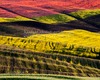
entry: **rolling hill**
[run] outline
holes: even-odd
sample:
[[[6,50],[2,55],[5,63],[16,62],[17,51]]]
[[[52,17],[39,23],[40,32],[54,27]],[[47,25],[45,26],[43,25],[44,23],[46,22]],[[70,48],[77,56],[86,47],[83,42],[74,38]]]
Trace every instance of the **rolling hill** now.
[[[68,79],[80,80],[84,80],[88,77],[92,77],[91,78],[87,78],[93,80],[95,76],[95,79],[99,80],[97,77],[100,77],[100,44],[99,46],[100,40],[100,1],[98,0],[45,0],[19,0],[21,1],[15,0],[0,0],[0,79],[4,80],[6,75],[7,80],[12,80],[12,78],[16,80],[22,79],[22,78],[26,80],[33,79],[52,80],[50,79],[57,80],[59,79],[64,80]],[[17,75],[12,75],[14,74],[19,74]],[[24,78],[22,77],[27,76]],[[75,77],[78,76],[80,77]]]
[[[96,9],[92,10],[83,10],[79,11],[66,14],[57,14],[46,16],[37,17],[29,18],[24,17],[20,16],[15,17],[11,18],[7,18],[3,17],[0,18],[0,22],[1,30],[0,28],[1,34],[5,35],[3,34],[7,35],[8,34],[8,35],[19,36],[23,37],[25,36],[32,35],[32,33],[29,33],[31,29],[31,32],[36,33],[45,33],[58,32],[66,30],[78,29],[82,29],[91,31],[95,32],[99,32],[100,30],[99,25],[100,27],[99,21],[100,9]],[[7,32],[5,28],[9,28],[9,31]],[[21,30],[21,33],[17,34],[16,33],[20,32]],[[14,29],[15,33],[15,35],[13,31]],[[19,26],[21,27],[18,27]],[[13,28],[13,30],[12,29]]]

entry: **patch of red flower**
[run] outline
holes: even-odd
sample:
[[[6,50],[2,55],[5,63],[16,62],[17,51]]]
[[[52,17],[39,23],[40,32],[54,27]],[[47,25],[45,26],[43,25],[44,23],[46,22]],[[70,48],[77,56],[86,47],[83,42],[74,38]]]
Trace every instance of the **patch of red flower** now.
[[[100,8],[100,0],[0,0],[0,6],[6,8],[6,10],[11,11],[12,11],[17,14],[23,16],[31,18],[33,17],[42,16],[48,15],[61,13],[64,12],[71,12],[82,9],[82,10],[85,9],[93,9]],[[7,14],[6,15],[7,17]]]
[[[0,8],[0,17],[7,18],[13,18],[17,16],[18,16],[18,15],[8,11]]]

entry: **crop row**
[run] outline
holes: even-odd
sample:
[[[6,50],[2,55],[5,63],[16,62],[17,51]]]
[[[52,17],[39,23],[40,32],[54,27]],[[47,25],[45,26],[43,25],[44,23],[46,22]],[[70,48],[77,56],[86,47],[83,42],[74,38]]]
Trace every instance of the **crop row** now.
[[[100,65],[100,61],[98,60],[86,58],[73,56],[60,54],[56,54],[48,53],[50,54],[46,53],[33,52],[29,51],[19,51],[15,50],[14,52],[14,50],[10,51],[5,51],[7,50],[3,51],[5,50],[2,51],[1,49],[0,54],[0,55],[12,57],[22,58],[31,60],[40,61],[45,62],[43,61],[47,62],[51,62],[52,63],[53,62],[57,64],[63,64],[64,66],[64,63],[67,67],[68,63],[77,64],[79,64],[83,66],[88,66],[96,68],[99,68],[100,70],[100,66],[98,65]],[[68,62],[67,64],[65,63]]]
[[[39,61],[30,60],[19,58],[11,57],[13,58],[9,57],[1,57],[3,56],[0,57],[1,61],[0,65],[4,66],[8,66],[9,67],[8,70],[6,70],[4,71],[2,68],[1,71],[2,74],[3,70],[5,74],[5,72],[5,71],[7,71],[9,71],[6,73],[9,73],[11,71],[12,72],[16,71],[16,67],[20,68],[19,69],[19,72],[21,68],[25,68],[26,69],[26,68],[31,70],[32,69],[38,69],[42,70],[40,69],[47,70],[51,70],[61,72],[65,72],[69,73],[67,72],[71,73],[70,72],[78,74],[76,73],[81,73],[85,74],[83,73],[92,74],[98,73],[99,76],[99,72],[98,69],[91,68],[85,67],[80,66],[74,67],[70,65],[66,66],[64,65],[60,65],[53,63],[55,64],[51,63],[47,62],[47,63]],[[7,69],[8,68],[3,68],[6,69]],[[26,71],[26,70],[22,70],[25,71]]]

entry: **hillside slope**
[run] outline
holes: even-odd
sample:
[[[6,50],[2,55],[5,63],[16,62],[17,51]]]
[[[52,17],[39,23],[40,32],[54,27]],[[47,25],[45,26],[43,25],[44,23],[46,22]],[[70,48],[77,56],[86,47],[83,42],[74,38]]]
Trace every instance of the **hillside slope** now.
[[[3,77],[9,77],[10,80],[13,77],[6,74],[23,74],[22,76],[26,75],[26,79],[27,79],[27,75],[31,76],[27,74],[32,74],[32,75],[37,74],[36,76],[39,80],[40,78],[44,79],[48,80],[49,78],[54,80],[61,79],[74,79],[78,80],[82,79],[85,80],[82,78],[75,78],[75,76],[84,77],[100,77],[100,24],[100,1],[98,0],[45,0],[0,0],[0,75],[0,79],[6,79]],[[19,77],[17,78],[13,76],[15,80],[19,79],[24,77],[17,76]],[[41,76],[40,74],[52,74],[47,76],[48,75],[43,76],[43,78]],[[60,74],[58,75],[60,76],[53,76],[54,73],[56,75]],[[71,77],[66,77],[69,76],[74,76],[73,78]],[[32,77],[32,79],[36,79],[35,77]],[[61,76],[64,75],[66,76]]]

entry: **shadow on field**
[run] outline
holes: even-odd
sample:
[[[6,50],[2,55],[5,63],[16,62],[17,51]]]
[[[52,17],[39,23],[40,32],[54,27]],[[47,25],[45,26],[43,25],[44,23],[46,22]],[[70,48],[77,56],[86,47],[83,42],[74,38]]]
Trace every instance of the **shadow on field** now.
[[[45,31],[49,33],[58,32],[66,30],[81,29],[82,29],[94,32],[99,32],[100,30],[100,26],[99,28],[100,24],[99,21],[100,23],[100,15],[95,15],[97,16],[93,16],[85,19],[84,20],[80,20],[80,19],[65,23],[61,24],[48,24],[32,21],[22,21],[12,22],[8,22],[0,23],[0,26],[4,26],[2,27],[0,27],[0,33],[2,30],[3,33],[15,35],[14,34],[17,36],[27,36],[27,34],[25,34],[24,35],[24,30],[26,28],[35,29],[33,30],[34,32],[38,29],[37,33],[42,33],[40,32],[45,33]],[[19,26],[21,27],[17,30],[16,24],[18,26]],[[20,31],[20,29],[23,25],[24,29],[22,29]],[[12,26],[13,29],[10,29],[12,28],[8,26]],[[3,35],[1,32],[0,34]],[[17,31],[18,34],[16,34]],[[28,35],[32,35],[30,34],[28,34]]]

